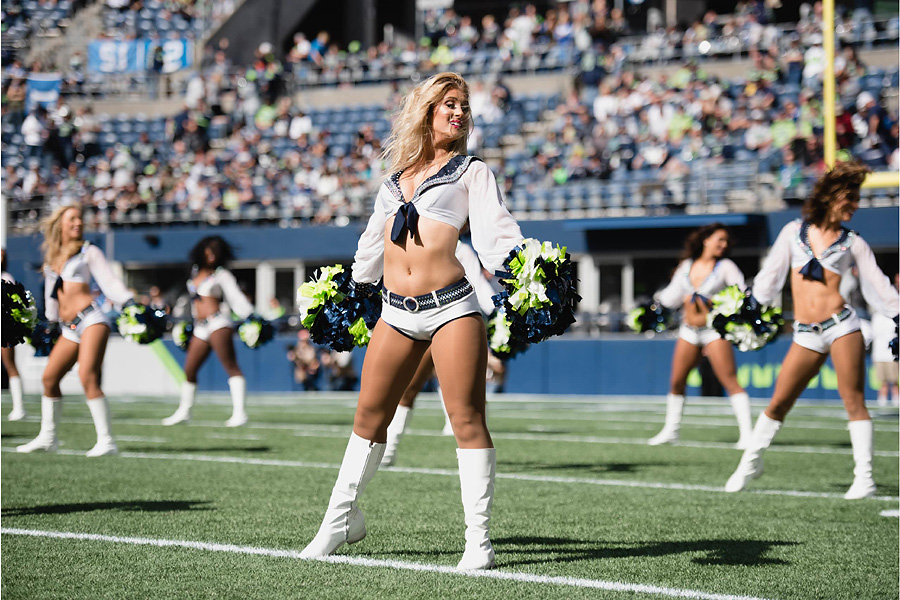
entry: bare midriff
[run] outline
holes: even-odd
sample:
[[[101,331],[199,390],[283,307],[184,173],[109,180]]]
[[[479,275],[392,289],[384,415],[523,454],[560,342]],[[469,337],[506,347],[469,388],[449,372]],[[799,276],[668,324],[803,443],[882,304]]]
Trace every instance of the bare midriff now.
[[[417,296],[441,289],[458,281],[465,275],[465,271],[455,255],[459,232],[454,226],[421,216],[418,221],[418,235],[413,237],[407,233],[405,242],[401,244],[394,243],[390,238],[394,218],[388,219],[385,232],[384,272],[384,286],[391,292],[405,296]]]
[[[193,303],[195,318],[200,319],[207,319],[215,314],[219,311],[220,303],[219,299],[209,296],[198,296],[193,301]]]
[[[694,327],[704,327],[707,323],[707,316],[709,309],[705,303],[701,300],[692,301],[690,296],[686,296],[684,301],[683,320],[685,324]]]
[[[59,306],[59,320],[68,322],[73,321],[79,313],[89,306],[90,306],[94,299],[91,293],[89,284],[74,282],[63,282],[61,289],[58,292],[57,298]]]
[[[824,282],[804,279],[797,268],[791,271],[792,296],[794,307],[794,321],[801,323],[817,323],[827,320],[843,309],[845,302],[839,291],[841,276],[824,268]]]

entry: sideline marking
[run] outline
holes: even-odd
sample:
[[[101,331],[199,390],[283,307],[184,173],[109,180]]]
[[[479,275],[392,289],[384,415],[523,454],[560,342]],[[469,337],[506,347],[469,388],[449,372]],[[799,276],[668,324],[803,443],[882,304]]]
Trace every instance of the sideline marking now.
[[[533,475],[513,473],[497,473],[495,478],[521,481],[578,484],[619,487],[726,493],[723,487],[657,482]],[[214,456],[198,454],[159,454],[139,452],[121,452],[117,458],[135,459],[172,460],[264,466],[339,470],[340,464],[309,462],[230,456]],[[746,490],[744,494],[754,494],[811,498],[836,499],[843,500],[843,494],[789,490]],[[380,467],[379,471],[384,471],[411,474],[458,477],[458,469],[449,469],[402,467]],[[875,496],[867,499],[880,501],[899,502],[900,497],[884,496]],[[84,451],[65,450],[59,449],[57,455],[83,456]],[[2,452],[16,453],[15,448],[3,447]]]
[[[497,570],[483,571],[460,571],[450,566],[365,558],[342,555],[313,559],[301,559],[298,550],[283,550],[226,544],[153,538],[125,537],[95,534],[8,528],[0,528],[1,534],[49,538],[118,543],[142,546],[176,547],[207,551],[266,556],[356,566],[389,568],[420,572],[428,572],[470,577],[603,590],[621,592],[653,594],[663,596],[701,600],[766,600],[758,597],[712,593],[695,590],[665,587],[647,584],[638,584],[570,577],[541,575]]]
[[[880,516],[885,517],[892,517],[896,518],[900,517],[900,510],[885,510],[880,512]]]

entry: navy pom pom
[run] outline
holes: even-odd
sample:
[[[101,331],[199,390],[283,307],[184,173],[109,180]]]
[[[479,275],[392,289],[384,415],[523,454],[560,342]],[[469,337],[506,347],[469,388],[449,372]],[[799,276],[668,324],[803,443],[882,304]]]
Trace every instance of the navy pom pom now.
[[[251,314],[238,328],[239,336],[242,342],[252,349],[256,349],[264,345],[273,339],[275,332],[274,328],[269,321],[256,314]]]
[[[303,284],[298,291],[298,303],[301,307],[301,317],[303,325],[309,329],[311,340],[315,343],[340,352],[352,350],[355,346],[366,346],[370,339],[372,330],[380,317],[382,304],[378,286],[353,281],[350,272],[343,269],[339,264],[333,267],[325,267],[319,272],[314,280]]]
[[[2,347],[13,347],[23,342],[31,335],[37,320],[37,311],[34,300],[30,292],[20,283],[2,280]]]
[[[167,315],[163,309],[156,309],[140,304],[131,304],[124,307],[116,322],[119,333],[128,340],[141,344],[148,344],[161,338],[165,330]]]
[[[626,324],[629,328],[638,333],[642,333],[650,331],[661,332],[671,327],[673,312],[669,309],[655,301],[651,301],[642,304],[633,309],[626,318]]]

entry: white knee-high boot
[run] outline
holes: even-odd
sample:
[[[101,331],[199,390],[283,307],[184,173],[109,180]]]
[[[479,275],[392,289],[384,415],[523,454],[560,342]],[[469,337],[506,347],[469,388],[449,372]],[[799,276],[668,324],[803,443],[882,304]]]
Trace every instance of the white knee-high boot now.
[[[245,410],[246,384],[246,379],[242,376],[233,376],[228,379],[228,383],[233,405],[233,411],[232,416],[224,423],[229,427],[238,427],[248,423],[248,417]]]
[[[323,521],[317,534],[301,553],[301,558],[323,557],[332,554],[345,543],[353,544],[363,539],[366,534],[365,520],[357,504],[359,498],[379,467],[385,448],[385,444],[371,442],[360,437],[353,433],[350,437],[336,482]]]
[[[738,449],[746,449],[752,434],[752,417],[749,396],[746,392],[741,392],[730,396],[730,402],[737,420],[739,431],[739,439],[735,446]]]
[[[176,412],[169,417],[162,420],[162,425],[169,426],[190,421],[192,408],[194,404],[197,384],[191,382],[185,381],[181,384],[180,395],[180,402]]]
[[[860,499],[873,496],[877,490],[872,473],[873,447],[873,421],[867,420],[852,421],[848,423],[855,466],[853,483],[844,496],[845,499]]]
[[[42,395],[41,410],[41,427],[38,436],[32,441],[17,447],[17,451],[22,453],[41,452],[55,452],[58,447],[57,429],[61,414],[62,406],[61,398],[50,398]]]
[[[398,406],[393,419],[387,429],[387,443],[381,463],[382,466],[391,466],[394,462],[399,442],[405,431],[408,421],[411,416],[412,408],[401,405]]]
[[[440,404],[445,418],[445,422],[444,426],[442,430],[442,435],[447,436],[453,436],[454,434],[453,427],[450,421],[449,415],[447,411],[444,403],[442,391],[439,384],[437,388],[437,393]]]
[[[18,421],[24,419],[26,415],[23,400],[23,389],[21,377],[9,377],[9,389],[12,399],[13,408],[7,417],[9,421]]]
[[[85,454],[89,457],[112,456],[118,454],[118,450],[111,433],[111,423],[107,398],[101,397],[94,399],[88,399],[87,404],[94,422],[97,435],[97,441],[94,447]]]
[[[666,414],[664,427],[659,433],[648,441],[648,444],[652,446],[676,442],[679,438],[680,426],[685,399],[684,395],[672,394],[668,394],[666,401]]]
[[[493,447],[486,449],[457,449],[462,502],[464,510],[466,527],[465,537],[466,541],[464,555],[456,568],[463,570],[481,570],[495,568],[494,553],[489,537],[489,524],[493,499],[496,464],[496,451]]]
[[[737,492],[743,490],[750,481],[760,476],[763,472],[763,464],[762,455],[764,450],[769,446],[782,425],[781,421],[771,419],[765,413],[761,413],[737,468],[725,485],[725,492]]]

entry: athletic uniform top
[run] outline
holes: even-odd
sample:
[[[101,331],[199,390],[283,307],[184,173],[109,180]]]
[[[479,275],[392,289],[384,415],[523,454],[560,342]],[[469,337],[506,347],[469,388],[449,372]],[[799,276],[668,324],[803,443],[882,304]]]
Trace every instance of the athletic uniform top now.
[[[753,295],[763,304],[770,304],[783,288],[790,269],[799,269],[804,278],[824,282],[824,268],[843,277],[855,264],[858,268],[860,288],[866,301],[878,312],[892,318],[900,313],[900,297],[888,278],[878,266],[871,248],[857,232],[843,227],[837,240],[817,257],[812,250],[808,237],[809,223],[798,218],[783,227],[753,282]]]
[[[241,291],[233,274],[223,267],[218,267],[215,271],[199,283],[195,285],[193,281],[194,277],[188,280],[186,285],[192,299],[199,297],[212,297],[226,304],[228,311],[223,311],[221,307],[219,312],[227,315],[232,311],[242,319],[247,318],[253,312],[254,308]],[[197,269],[195,265],[193,275],[196,276]],[[196,311],[192,302],[192,312]],[[196,318],[196,314],[192,315]]]
[[[696,289],[690,279],[690,272],[694,259],[687,259],[682,261],[677,268],[670,283],[662,290],[656,294],[655,298],[664,306],[671,309],[680,308],[684,302],[684,297],[690,295],[707,303],[715,294],[732,285],[737,285],[743,290],[745,283],[743,274],[734,262],[726,258],[718,260],[713,269]]]
[[[68,259],[63,268],[61,273],[57,274],[49,265],[44,265],[45,299],[45,314],[48,321],[53,322],[58,320],[58,293],[64,282],[69,282],[89,284],[92,279],[96,282],[104,296],[116,306],[120,307],[132,299],[132,294],[120,279],[114,274],[101,250],[89,242],[85,241],[79,252]]]
[[[404,199],[399,183],[401,171],[385,180],[376,197],[374,211],[359,241],[351,275],[356,282],[374,283],[382,279],[384,267],[385,224],[392,216],[397,215],[391,234],[391,241],[400,242],[407,233],[416,234],[419,215],[460,228],[469,220],[472,244],[485,268],[492,272],[501,268],[510,251],[523,240],[519,226],[504,204],[496,179],[486,164],[475,156],[455,156],[434,175],[428,178],[419,185],[412,199]]]

